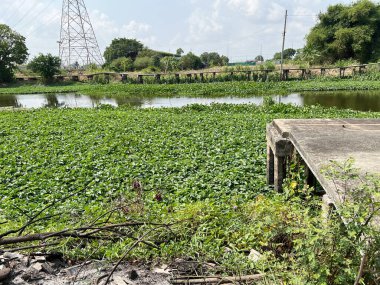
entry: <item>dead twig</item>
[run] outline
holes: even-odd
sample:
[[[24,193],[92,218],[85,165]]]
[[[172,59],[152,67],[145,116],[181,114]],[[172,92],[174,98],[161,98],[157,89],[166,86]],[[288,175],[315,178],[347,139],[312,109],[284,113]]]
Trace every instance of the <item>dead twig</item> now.
[[[158,228],[166,226],[167,225],[162,225],[162,226],[154,228],[150,230],[145,233],[134,243],[129,248],[122,256],[119,260],[115,265],[111,271],[108,275],[106,280],[104,284],[105,285],[109,284],[110,281],[112,276],[116,270],[117,268],[126,257],[138,244],[142,242],[145,237],[147,236],[153,231],[157,230]]]
[[[6,249],[2,250],[5,252],[17,252],[25,250],[39,248],[44,248],[59,245],[59,243],[51,243],[47,244],[43,244],[31,246],[20,247],[16,248]]]

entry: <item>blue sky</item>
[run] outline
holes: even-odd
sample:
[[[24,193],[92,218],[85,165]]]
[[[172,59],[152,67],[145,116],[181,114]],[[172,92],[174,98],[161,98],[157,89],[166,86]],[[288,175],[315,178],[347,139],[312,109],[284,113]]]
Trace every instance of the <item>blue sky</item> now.
[[[241,61],[252,59],[260,53],[266,58],[272,57],[274,53],[280,50],[285,9],[289,11],[289,20],[286,47],[299,48],[303,46],[305,36],[316,21],[316,14],[325,11],[330,4],[352,2],[344,0],[316,0],[312,1],[298,0],[149,0],[85,0],[86,4],[102,53],[107,45],[116,37],[136,38],[149,47],[155,49],[174,52],[180,47],[186,52],[192,51],[197,54],[207,51],[215,51],[228,56],[233,61]],[[47,53],[58,54],[58,43],[62,0],[0,0],[0,23],[5,23],[26,37],[31,56],[41,53]]]

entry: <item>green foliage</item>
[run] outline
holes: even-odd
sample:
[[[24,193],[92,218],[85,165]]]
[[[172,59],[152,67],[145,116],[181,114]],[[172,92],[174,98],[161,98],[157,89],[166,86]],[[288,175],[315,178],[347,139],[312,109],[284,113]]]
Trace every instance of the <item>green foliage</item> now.
[[[176,52],[177,57],[178,56],[182,56],[182,55],[184,52],[182,48],[178,48]]]
[[[112,41],[110,45],[106,49],[104,53],[104,57],[106,61],[106,64],[110,64],[113,60],[124,57],[133,59],[134,61],[138,54],[144,48],[143,44],[135,39],[117,38]]]
[[[200,58],[206,68],[209,67],[220,66],[224,66],[228,65],[229,60],[226,56],[222,56],[215,52],[211,52],[211,53],[206,52],[202,54],[201,54]]]
[[[283,55],[284,60],[288,60],[293,59],[293,58],[296,54],[297,51],[296,50],[292,48],[287,48],[289,49],[285,49]],[[281,60],[281,52],[278,52],[277,54],[276,52],[273,58],[275,60]]]
[[[261,55],[259,55],[255,57],[255,61],[263,62],[264,61],[264,57]]]
[[[330,6],[326,13],[319,14],[319,23],[315,26],[307,37],[306,49],[315,49],[321,55],[319,61],[331,63],[341,59],[348,59],[352,58],[361,62],[366,62],[378,59],[380,52],[379,44],[380,42],[380,5],[368,0],[361,0],[348,5],[339,4]]]
[[[0,164],[0,188],[1,206],[0,213],[1,233],[24,223],[27,217],[59,198],[63,201],[44,212],[44,217],[59,214],[52,219],[43,219],[27,228],[25,233],[54,230],[62,230],[90,222],[100,216],[114,223],[135,220],[148,222],[136,234],[140,235],[150,229],[149,222],[164,223],[183,221],[170,229],[157,229],[146,241],[159,246],[154,248],[142,243],[127,257],[131,260],[170,261],[177,257],[217,264],[209,271],[219,274],[249,274],[259,272],[277,272],[273,278],[295,284],[296,277],[301,280],[300,284],[322,284],[331,274],[323,268],[339,269],[337,276],[343,276],[356,265],[356,256],[348,257],[342,264],[339,250],[332,256],[331,244],[336,234],[332,228],[325,230],[320,222],[318,199],[303,200],[296,196],[288,197],[272,192],[267,188],[265,179],[266,147],[265,129],[268,122],[278,117],[291,118],[380,117],[380,114],[345,111],[315,107],[300,108],[282,104],[260,107],[249,105],[218,105],[208,106],[196,105],[178,109],[140,110],[129,108],[67,109],[19,111],[0,111]],[[117,259],[136,240],[126,235],[120,243],[112,241],[79,243],[73,238],[58,248],[71,258],[86,257],[96,249],[98,253],[93,258]],[[247,256],[252,248],[264,255],[258,262],[251,261]],[[113,208],[123,209],[110,216],[106,213]],[[61,199],[73,192],[78,193],[69,199]],[[343,284],[344,280],[334,279],[336,284]],[[344,249],[345,237],[338,249]],[[334,267],[329,266],[332,259]]]
[[[97,74],[95,75],[94,76],[92,82],[94,83],[103,85],[111,83],[110,82],[110,76],[106,74]]]
[[[6,25],[0,23],[0,82],[10,82],[13,78],[16,65],[24,63],[27,58],[28,54],[28,50],[25,44],[25,38],[16,32]]]
[[[362,75],[358,75],[351,79],[340,79],[327,77],[322,77],[311,80],[293,81],[284,81],[278,82],[279,78],[278,72],[268,78],[274,81],[268,81],[263,74],[256,75],[253,81],[233,81],[231,82],[232,77],[228,74],[215,78],[209,77],[206,82],[210,83],[174,84],[177,83],[175,76],[166,78],[168,84],[155,84],[152,78],[152,84],[122,84],[116,82],[106,86],[78,83],[48,85],[48,86],[29,84],[14,85],[9,87],[0,87],[0,94],[10,94],[51,93],[72,92],[102,96],[107,95],[129,97],[143,96],[148,97],[152,96],[157,97],[170,97],[181,96],[192,97],[215,96],[227,96],[250,97],[256,95],[288,94],[294,92],[336,91],[341,90],[349,91],[362,90],[380,90],[379,72],[375,72]],[[180,79],[182,83],[188,82],[185,77]],[[241,80],[243,76],[246,80],[246,74],[239,75]],[[240,79],[236,77],[233,79]]]
[[[46,81],[52,81],[55,75],[59,74],[60,72],[61,61],[59,57],[54,56],[50,54],[45,55],[41,54],[31,60],[28,65],[28,69],[29,69],[38,74],[41,75],[45,82]]]
[[[191,52],[189,52],[189,53],[181,57],[181,58],[179,61],[179,65],[181,69],[186,70],[195,70],[203,68],[204,66],[201,59],[197,56]]]
[[[164,71],[164,73],[171,72],[175,71],[179,69],[179,60],[176,58],[171,56],[167,56],[160,59],[160,66],[162,71]]]
[[[133,60],[130,58],[125,57],[121,57],[112,61],[109,66],[111,70],[115,71],[116,72],[120,72],[133,71],[134,67]]]
[[[154,58],[149,57],[145,56],[141,56],[139,55],[136,59],[134,63],[134,66],[136,70],[140,70],[145,69],[151,66],[155,66],[155,62]]]

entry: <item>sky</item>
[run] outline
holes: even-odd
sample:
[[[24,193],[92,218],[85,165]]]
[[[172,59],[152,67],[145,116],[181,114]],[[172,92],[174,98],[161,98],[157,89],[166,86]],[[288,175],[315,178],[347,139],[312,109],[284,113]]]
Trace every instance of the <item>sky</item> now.
[[[239,0],[140,0],[136,1],[126,0],[84,0],[102,53],[114,38],[135,38],[150,48],[174,53],[178,48],[182,48],[186,53],[190,51],[198,55],[204,52],[216,52],[228,56],[231,62],[251,60],[261,53],[266,58],[272,58],[275,52],[281,51],[285,9],[289,14],[285,48],[303,48],[306,35],[315,24],[319,13],[325,11],[329,5],[340,3],[351,3],[350,0]],[[58,43],[60,35],[60,20],[63,0],[0,0],[0,23],[4,23],[24,36],[29,50],[30,58],[40,53],[59,54]]]

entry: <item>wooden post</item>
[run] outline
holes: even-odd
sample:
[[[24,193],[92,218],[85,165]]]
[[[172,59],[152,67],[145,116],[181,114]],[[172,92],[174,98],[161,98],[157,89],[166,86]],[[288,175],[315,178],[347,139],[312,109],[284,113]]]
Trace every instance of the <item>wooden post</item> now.
[[[343,67],[339,68],[340,78],[343,78],[345,75],[345,68],[341,68]]]
[[[265,81],[267,81],[269,73],[268,69],[267,71],[266,69],[264,72],[265,76],[264,74]]]
[[[124,84],[126,82],[128,78],[128,74],[121,74],[121,80]]]
[[[301,69],[301,78],[302,80],[305,79],[306,70],[305,69]]]
[[[361,65],[360,67],[359,65],[359,74],[362,75],[360,74],[364,73],[364,71],[366,68],[366,66],[365,65]]]
[[[289,69],[284,69],[283,72],[283,80],[287,81],[289,78]]]

